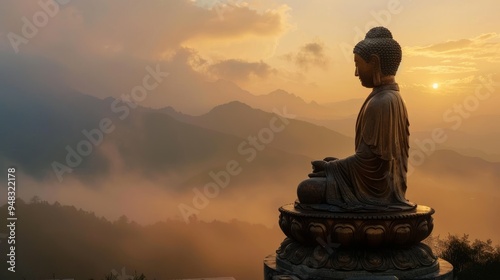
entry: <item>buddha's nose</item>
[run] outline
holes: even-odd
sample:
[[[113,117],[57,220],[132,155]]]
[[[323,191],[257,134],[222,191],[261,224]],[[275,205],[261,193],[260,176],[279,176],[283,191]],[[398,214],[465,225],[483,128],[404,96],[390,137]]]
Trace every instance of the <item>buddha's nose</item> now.
[[[358,77],[359,76],[358,72],[358,68],[356,66],[355,69],[355,76]]]

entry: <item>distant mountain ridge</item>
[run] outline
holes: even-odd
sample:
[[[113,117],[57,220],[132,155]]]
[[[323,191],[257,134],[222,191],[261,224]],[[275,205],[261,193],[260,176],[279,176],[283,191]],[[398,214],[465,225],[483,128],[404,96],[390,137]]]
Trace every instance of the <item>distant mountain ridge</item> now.
[[[61,177],[72,176],[84,181],[90,186],[96,181],[107,176],[118,167],[125,171],[136,171],[153,176],[172,173],[182,179],[176,183],[170,182],[169,187],[178,188],[184,185],[183,181],[190,182],[207,181],[193,178],[205,178],[210,170],[217,170],[224,167],[230,159],[234,159],[243,163],[250,158],[258,160],[246,168],[247,172],[237,178],[243,181],[255,174],[265,174],[269,164],[280,164],[283,168],[272,172],[281,177],[289,170],[293,170],[308,162],[310,157],[281,149],[266,144],[265,150],[259,152],[247,139],[249,135],[243,137],[177,120],[162,111],[140,107],[128,108],[122,101],[111,98],[103,100],[76,92],[57,93],[53,94],[39,89],[36,93],[21,89],[0,91],[7,102],[0,104],[0,117],[14,121],[1,123],[0,129],[11,133],[0,138],[0,167],[6,168],[10,165],[14,165],[27,174],[39,180],[55,180],[54,162],[64,167]],[[110,133],[101,132],[102,138],[97,145],[91,145],[89,156],[78,153],[81,142],[91,143],[89,139],[82,131],[95,132],[103,119],[109,120],[113,129]],[[267,123],[254,125],[258,129],[247,132],[255,136],[261,129],[269,126],[267,118]],[[120,109],[119,113],[113,111],[113,103],[119,101]],[[80,158],[79,163],[72,167],[67,158],[76,162],[76,157]],[[275,116],[262,112],[266,118]]]
[[[194,124],[206,128],[240,137],[245,139],[254,134],[261,132],[271,126],[275,126],[280,129],[279,133],[275,133],[272,140],[269,145],[277,149],[310,157],[322,158],[326,156],[325,152],[339,157],[346,157],[354,152],[354,139],[329,129],[299,120],[293,118],[287,119],[286,123],[282,123],[279,116],[282,115],[290,114],[288,107],[275,108],[274,113],[265,112],[259,109],[255,109],[244,103],[238,101],[234,101],[229,103],[221,105],[215,107],[207,113],[199,116],[191,116],[179,113],[171,109],[162,109],[161,111],[187,123]]]
[[[255,95],[241,88],[236,84],[230,81],[220,79],[214,82],[205,82],[201,85],[178,85],[165,89],[169,91],[167,95],[167,102],[174,108],[180,112],[191,115],[199,115],[204,114],[216,106],[234,101],[239,101],[248,105],[253,108],[260,109],[267,112],[271,112],[275,109],[285,106],[289,109],[290,113],[297,115],[299,119],[307,118],[318,119],[333,119],[344,118],[347,112],[351,107],[346,107],[344,103],[337,105],[333,103],[328,106],[321,105],[316,102],[307,102],[301,98],[294,94],[281,89],[277,89],[266,94],[259,95]],[[362,102],[356,106],[353,112],[347,113],[347,115],[356,114]],[[169,92],[174,91],[184,92],[184,95]],[[357,101],[349,101],[349,105]]]

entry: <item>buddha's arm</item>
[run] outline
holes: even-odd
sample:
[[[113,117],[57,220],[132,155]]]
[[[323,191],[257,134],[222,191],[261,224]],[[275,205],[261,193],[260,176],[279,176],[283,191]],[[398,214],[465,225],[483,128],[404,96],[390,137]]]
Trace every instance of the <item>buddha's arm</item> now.
[[[322,160],[328,162],[338,160],[338,158],[334,157],[326,157]]]
[[[359,124],[359,131],[362,144],[363,143],[369,148],[374,155],[385,160],[391,160],[394,155],[393,147],[397,137],[395,128],[399,118],[402,118],[398,113],[394,97],[391,93],[384,92],[380,92],[370,100],[366,107],[363,117]],[[362,152],[363,155],[369,155],[358,146],[356,149],[356,153]],[[361,146],[361,142],[357,145]]]

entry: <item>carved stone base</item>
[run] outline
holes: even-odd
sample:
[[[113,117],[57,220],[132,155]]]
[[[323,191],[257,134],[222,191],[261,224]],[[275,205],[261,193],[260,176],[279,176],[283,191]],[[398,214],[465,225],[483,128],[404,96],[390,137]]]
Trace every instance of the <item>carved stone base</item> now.
[[[376,249],[362,248],[338,248],[316,245],[315,246],[302,244],[290,238],[285,238],[277,252],[276,262],[279,270],[292,273],[299,272],[320,277],[328,277],[332,270],[339,271],[350,271],[362,275],[365,273],[378,272],[386,272],[390,275],[395,275],[407,270],[420,270],[420,275],[428,274],[437,270],[437,259],[433,254],[431,249],[426,245],[421,243],[410,247],[398,248],[380,248]]]
[[[365,246],[375,248],[385,246],[409,246],[417,244],[429,236],[433,228],[433,220],[431,215],[435,212],[433,209],[427,206],[419,205],[413,210],[397,212],[357,213],[347,212],[339,213],[335,213],[316,211],[311,211],[296,209],[293,204],[283,205],[279,210],[280,212],[279,225],[286,236],[294,239],[303,244],[322,245],[325,243],[342,245],[342,247]]]
[[[281,206],[279,222],[280,227],[287,237],[273,256],[266,258],[264,268],[266,280],[292,280],[369,279],[434,279],[445,280],[452,279],[452,266],[448,263],[437,258],[429,247],[421,242],[433,231],[432,208],[420,205],[410,210],[394,212],[329,212],[299,208],[295,208],[293,204]]]
[[[335,280],[339,279],[358,280],[378,280],[376,279],[383,280],[409,279],[430,280],[453,280],[453,265],[442,259],[438,259],[435,266],[436,270],[432,272],[424,274],[425,269],[410,269],[403,271],[381,271],[377,272],[359,271],[323,270],[323,274],[327,274],[326,276],[322,275],[317,275],[315,270],[310,268],[298,267],[290,271],[286,271],[277,266],[275,254],[267,256],[264,260],[264,280]]]

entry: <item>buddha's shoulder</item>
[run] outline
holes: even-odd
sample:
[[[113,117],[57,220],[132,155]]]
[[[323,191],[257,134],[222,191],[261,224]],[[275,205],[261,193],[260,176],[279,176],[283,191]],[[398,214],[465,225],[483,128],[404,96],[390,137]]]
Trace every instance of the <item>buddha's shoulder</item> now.
[[[369,105],[374,106],[380,105],[381,106],[390,104],[395,102],[399,102],[401,99],[401,95],[400,97],[399,91],[387,89],[388,90],[383,90],[374,95],[370,100]]]

